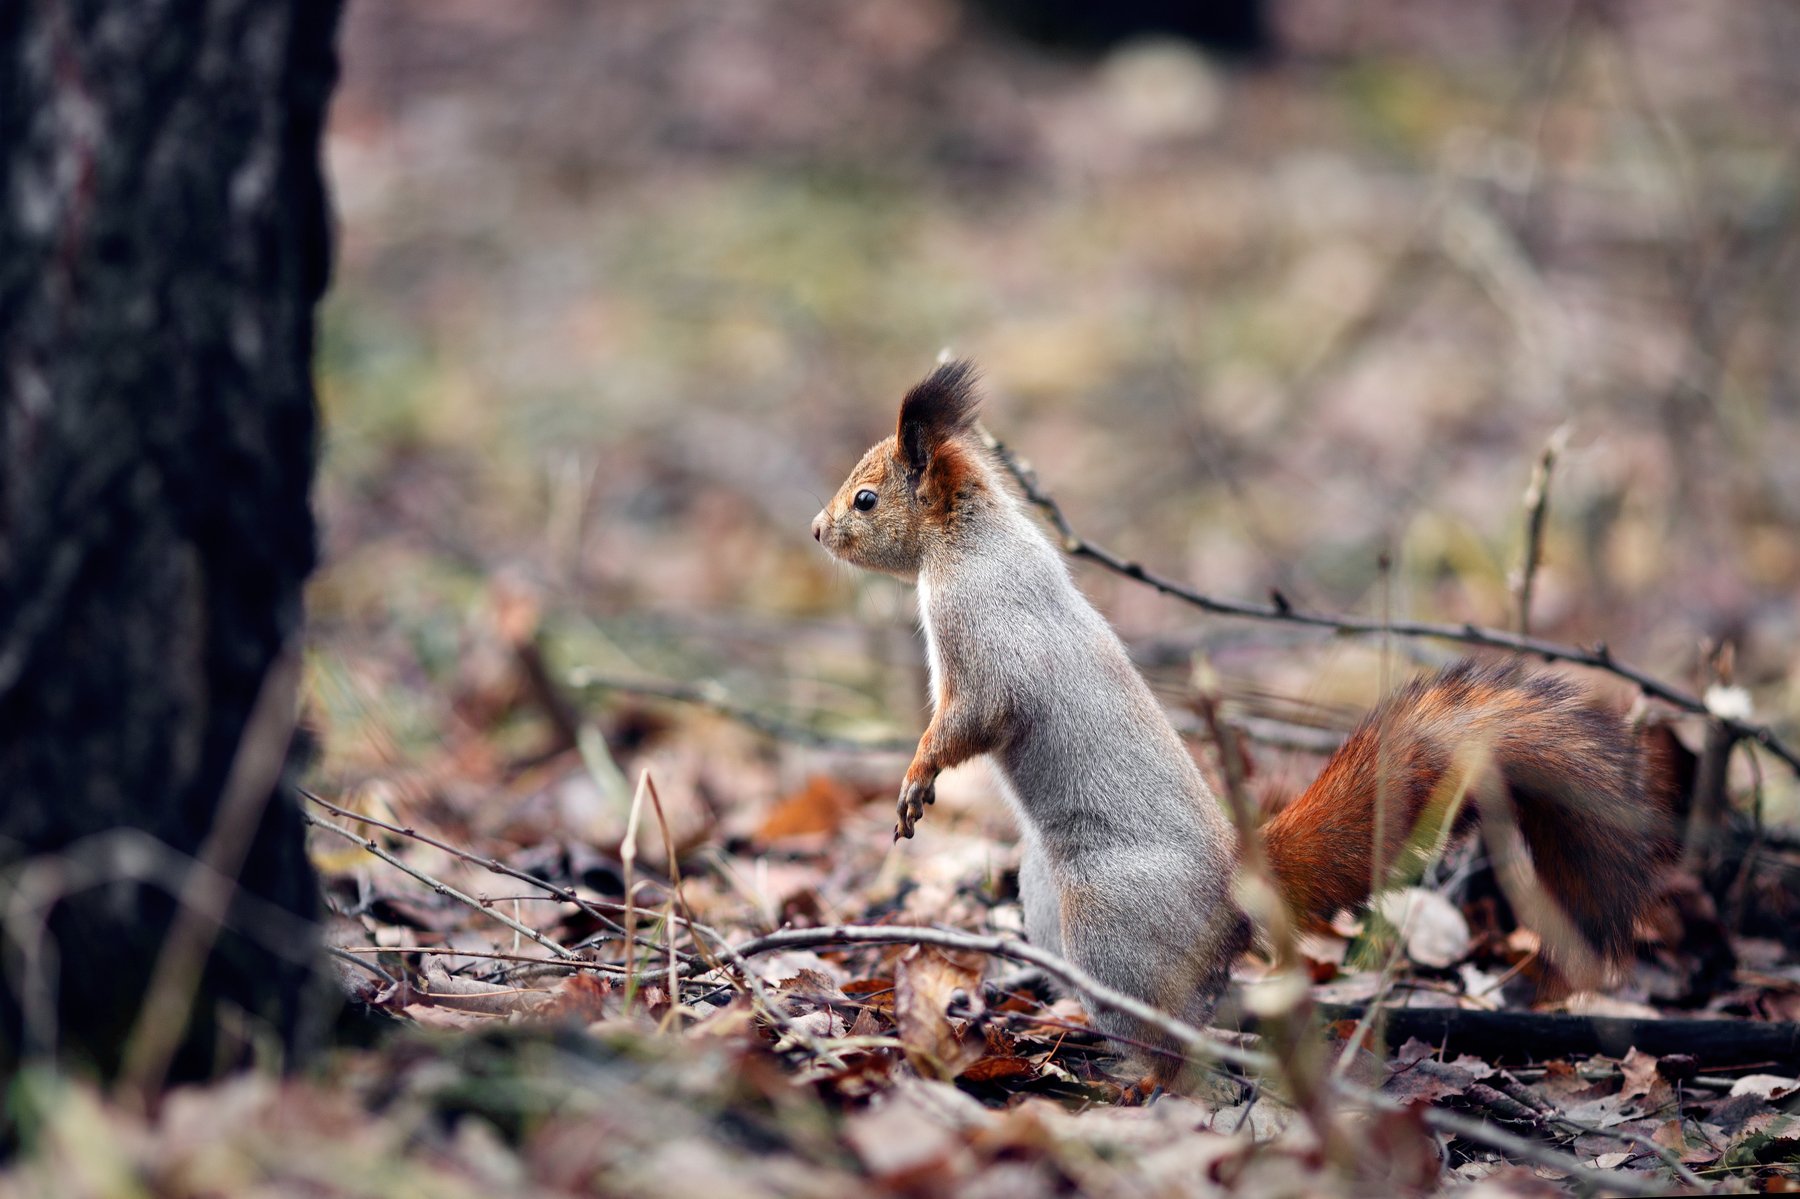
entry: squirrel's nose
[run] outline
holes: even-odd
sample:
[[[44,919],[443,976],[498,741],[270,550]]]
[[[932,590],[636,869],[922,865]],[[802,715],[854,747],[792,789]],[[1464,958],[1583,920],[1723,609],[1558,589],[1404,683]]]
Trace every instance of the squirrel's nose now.
[[[825,524],[825,514],[822,510],[813,520],[811,526],[812,534],[815,540],[822,542],[822,537]]]

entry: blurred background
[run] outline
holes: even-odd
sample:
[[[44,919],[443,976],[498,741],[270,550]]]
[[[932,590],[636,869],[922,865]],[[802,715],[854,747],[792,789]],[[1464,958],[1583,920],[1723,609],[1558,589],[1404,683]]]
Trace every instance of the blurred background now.
[[[1130,22],[1124,8],[912,0],[512,0],[383,0],[350,6],[328,148],[341,239],[319,362],[327,431],[317,496],[325,561],[310,590],[309,702],[330,784],[460,796],[487,821],[575,821],[576,799],[541,799],[573,723],[597,718],[614,753],[670,752],[669,709],[619,692],[577,690],[560,727],[513,650],[529,642],[549,674],[699,684],[772,719],[848,737],[905,738],[924,724],[923,668],[907,589],[833,565],[808,536],[808,521],[945,346],[982,365],[988,428],[1028,458],[1086,537],[1212,594],[1356,614],[1513,625],[1528,480],[1545,445],[1559,436],[1532,630],[1551,639],[1606,642],[1618,657],[1695,691],[1726,669],[1766,719],[1792,733],[1800,707],[1800,295],[1796,283],[1800,9],[1786,2],[1291,0]],[[1079,566],[1078,578],[1176,702],[1196,650],[1211,659],[1236,714],[1337,731],[1404,671],[1452,650],[1381,642],[1208,617],[1122,579]],[[820,765],[708,730],[664,775],[727,809],[768,803]],[[896,782],[904,752],[865,764],[870,798]],[[1772,768],[1766,800],[1778,816],[1795,805],[1793,780]],[[1276,760],[1263,775],[1303,782],[1317,763]]]

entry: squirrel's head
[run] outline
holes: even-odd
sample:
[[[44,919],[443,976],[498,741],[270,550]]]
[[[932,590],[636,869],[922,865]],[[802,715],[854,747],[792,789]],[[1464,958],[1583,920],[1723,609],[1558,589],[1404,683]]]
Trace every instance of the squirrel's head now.
[[[929,546],[950,536],[980,499],[984,484],[976,462],[983,451],[974,429],[976,413],[975,368],[969,361],[959,359],[941,365],[902,398],[897,433],[872,446],[812,524],[813,535],[833,556],[858,566],[910,579],[916,576]]]

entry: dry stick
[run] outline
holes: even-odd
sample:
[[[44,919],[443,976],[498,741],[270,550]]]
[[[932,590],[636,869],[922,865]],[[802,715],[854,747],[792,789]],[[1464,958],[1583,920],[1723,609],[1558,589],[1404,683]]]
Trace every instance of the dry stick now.
[[[1218,752],[1228,806],[1239,834],[1240,884],[1248,880],[1250,892],[1239,899],[1263,923],[1283,974],[1294,980],[1299,969],[1290,914],[1277,885],[1243,780],[1243,763],[1230,729],[1219,717],[1217,678],[1201,658],[1194,667],[1194,705]],[[1303,985],[1278,1013],[1280,1036],[1271,1040],[1276,1058],[1300,1111],[1329,1153],[1351,1152],[1331,1118],[1327,1102],[1327,1073],[1319,1053],[1307,1053],[1310,1040],[1303,1030],[1312,1013],[1310,995]]]
[[[207,919],[236,928],[293,965],[316,970],[314,923],[221,876],[212,887],[193,888],[192,874],[212,868],[143,830],[119,826],[83,838],[55,852],[32,856],[0,869],[0,950],[0,972],[21,1006],[20,1055],[28,1060],[53,1059],[58,1041],[56,982],[60,975],[57,941],[48,928],[51,910],[70,895],[122,880],[155,887],[172,897],[208,905]]]
[[[581,960],[574,952],[536,930],[532,929],[500,911],[412,866],[382,848],[373,839],[364,837],[349,829],[321,819],[303,810],[299,814],[306,823],[329,831],[360,846],[370,853],[423,883],[439,894],[456,900],[475,910],[484,914],[554,953],[560,958],[573,962]]]
[[[1694,774],[1691,805],[1686,826],[1683,830],[1683,869],[1702,877],[1709,875],[1720,852],[1720,835],[1727,812],[1727,788],[1730,760],[1737,738],[1721,721],[1708,726]]]
[[[1731,885],[1727,888],[1728,908],[1727,926],[1734,932],[1741,932],[1749,901],[1751,878],[1765,839],[1764,780],[1760,763],[1752,754],[1751,758],[1752,780],[1752,837],[1743,855],[1739,870]]]
[[[785,1013],[762,979],[751,967],[746,956],[715,929],[690,919],[682,919],[689,929],[711,939],[715,953],[738,971],[752,1003],[781,1034],[775,1047],[779,1049],[789,1042],[802,1046],[818,1057],[841,1063],[842,1059],[828,1050],[820,1039],[802,1030]],[[724,973],[724,968],[715,962],[710,969]]]
[[[266,671],[234,752],[211,828],[196,854],[196,864],[177,896],[180,906],[161,947],[122,1055],[119,1086],[141,1105],[147,1105],[161,1086],[188,1026],[208,958],[224,923],[220,914],[229,901],[266,808],[278,784],[294,727],[300,659],[293,646],[284,647]]]
[[[1247,1070],[1267,1070],[1275,1064],[1268,1055],[1246,1050],[1216,1039],[1130,995],[1101,982],[1058,955],[1013,938],[909,926],[869,926],[841,925],[817,928],[781,930],[755,938],[735,947],[734,954],[743,957],[793,948],[811,948],[834,945],[926,945],[978,953],[1031,965],[1105,1006],[1153,1028],[1202,1058],[1223,1061]]]
[[[779,930],[733,946],[719,931],[696,921],[675,918],[712,941],[717,954],[754,984],[761,984],[747,958],[784,949],[845,945],[926,945],[981,953],[1038,967],[1047,974],[1184,1042],[1198,1047],[1199,1053],[1248,1069],[1267,1069],[1272,1059],[1202,1033],[1121,992],[1101,984],[1065,960],[1016,939],[913,926],[839,926]],[[627,974],[631,966],[580,959],[568,961],[440,947],[355,947],[359,952],[438,953],[557,966],[615,974]],[[675,973],[689,979],[724,968],[720,966],[700,966],[689,960],[678,967]],[[639,985],[667,980],[670,972],[666,968],[635,973]]]
[[[664,913],[664,928],[668,953],[669,975],[672,980],[678,976],[678,955],[675,944],[675,910],[679,905],[685,914],[690,914],[683,898],[678,860],[672,833],[651,773],[646,769],[643,776],[663,838],[666,857],[670,873],[670,887]],[[678,990],[672,993],[662,1028],[665,1032],[678,1023]]]
[[[692,918],[691,914],[669,918],[686,926],[699,952],[685,955],[675,981],[715,972],[724,973],[727,965],[739,972],[748,991],[751,1002],[783,1037],[823,1055],[817,1039],[801,1030],[783,1012],[763,981],[750,966],[746,957],[737,950],[719,930]],[[611,963],[583,962],[579,967],[620,975],[631,974],[634,967]],[[605,907],[625,912],[628,905],[601,903]],[[654,979],[668,979],[668,971],[658,971],[648,976]],[[704,970],[695,966],[696,960],[704,965]],[[645,977],[641,972],[637,976],[641,984]]]
[[[621,858],[624,866],[626,947],[625,992],[628,1007],[643,979],[637,971],[635,922],[636,918],[635,885],[633,879],[637,854],[637,831],[646,794],[651,798],[664,835],[666,852],[672,869],[676,866],[674,844],[649,769],[641,770],[621,848]],[[674,1011],[679,996],[678,987],[680,979],[678,956],[674,946],[674,909],[680,881],[677,876],[665,905],[664,919],[670,966],[656,977],[667,978],[670,989],[670,1014]],[[766,994],[758,989],[753,998],[760,999],[787,1033],[793,1029],[768,1001]],[[708,969],[717,969],[716,962],[708,961]],[[697,926],[688,919],[687,926],[693,929]]]
[[[1071,526],[1056,500],[1038,485],[1034,472],[989,433],[986,441],[1032,503],[1041,509],[1061,537],[1064,550],[1212,614],[1263,620],[1327,629],[1346,634],[1378,634],[1386,632],[1406,637],[1425,637],[1534,655],[1549,661],[1564,661],[1603,670],[1635,684],[1646,694],[1688,712],[1705,715],[1730,731],[1735,738],[1752,741],[1762,746],[1800,774],[1800,752],[1785,743],[1767,726],[1714,714],[1704,700],[1614,659],[1603,641],[1587,648],[1475,625],[1418,621],[1386,621],[1295,610],[1285,597],[1277,594],[1273,603],[1265,605],[1214,598],[1156,573],[1083,539]]]
[[[1569,425],[1563,424],[1553,432],[1545,445],[1535,466],[1524,499],[1526,518],[1526,534],[1520,563],[1513,589],[1516,606],[1517,631],[1522,636],[1529,636],[1536,575],[1542,560],[1542,542],[1548,504],[1549,486],[1554,465],[1569,437]]]
[[[350,954],[364,953],[405,955],[410,954],[457,956],[479,959],[540,965],[565,970],[592,970],[605,972],[622,971],[623,967],[610,963],[583,959],[572,961],[515,953],[471,950],[453,946],[381,945],[332,946],[334,952]]]
[[[326,946],[327,952],[332,956],[349,963],[378,977],[391,987],[400,987],[400,981],[377,964],[356,956],[354,952],[338,946]]]
[[[611,976],[623,977],[629,968],[614,962],[583,959],[568,961],[556,958],[513,953],[482,951],[449,946],[409,946],[355,945],[357,946],[330,946],[331,952],[340,956],[362,954],[427,955],[465,958],[541,967],[564,974],[584,971]],[[716,984],[695,982],[684,975],[678,982],[705,988],[709,991],[719,989]],[[704,974],[723,967],[710,967],[697,973]],[[658,979],[666,977],[666,973],[658,972]]]
[[[634,794],[620,851],[623,875],[624,898],[626,906],[624,923],[627,960],[627,970],[625,986],[625,1004],[629,1008],[636,991],[638,983],[634,968],[637,961],[635,950],[636,905],[634,891],[634,875],[637,852],[636,837],[649,773],[647,768],[642,771]]]

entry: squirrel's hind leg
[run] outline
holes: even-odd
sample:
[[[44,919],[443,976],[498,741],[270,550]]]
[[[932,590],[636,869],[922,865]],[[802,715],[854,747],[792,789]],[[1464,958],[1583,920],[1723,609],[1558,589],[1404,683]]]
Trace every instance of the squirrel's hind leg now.
[[[1061,899],[1055,878],[1038,838],[1027,828],[1020,837],[1022,856],[1018,884],[1027,938],[1033,945],[1060,956],[1063,952],[1061,933]]]
[[[1230,966],[1248,937],[1242,916],[1218,890],[1213,874],[1197,872],[1170,880],[1167,860],[1155,863],[1116,858],[1072,873],[1079,878],[1108,880],[1105,885],[1063,886],[1060,893],[1061,941],[1067,959],[1093,977],[1195,1027],[1205,1027],[1229,978]],[[1163,1031],[1113,1009],[1088,1002],[1090,1022],[1130,1058],[1138,1058],[1167,1085],[1182,1075],[1186,1061],[1175,1040]],[[1170,893],[1194,898],[1193,904],[1169,904]]]

